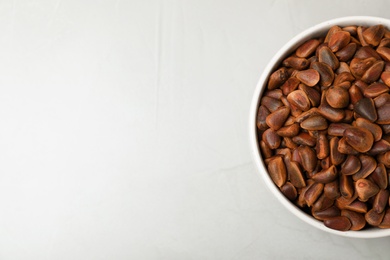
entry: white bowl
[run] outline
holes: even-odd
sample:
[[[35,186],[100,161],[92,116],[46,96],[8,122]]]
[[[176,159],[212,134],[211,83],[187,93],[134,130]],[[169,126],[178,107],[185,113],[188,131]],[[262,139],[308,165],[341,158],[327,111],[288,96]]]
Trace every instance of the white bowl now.
[[[274,184],[267,171],[264,163],[261,157],[260,149],[258,144],[257,137],[256,117],[261,95],[266,87],[269,75],[279,66],[283,59],[287,57],[294,50],[308,39],[324,36],[329,28],[335,25],[343,26],[356,25],[370,26],[372,25],[381,24],[390,29],[390,20],[384,18],[364,16],[352,16],[334,19],[320,23],[298,34],[283,46],[272,58],[265,68],[259,80],[254,93],[250,110],[249,128],[250,132],[250,142],[253,158],[259,173],[274,196],[293,214],[305,222],[321,230],[334,234],[347,237],[362,238],[374,238],[390,236],[390,229],[370,228],[358,231],[338,231],[326,227],[323,222],[317,220],[313,217],[304,212],[287,199]]]

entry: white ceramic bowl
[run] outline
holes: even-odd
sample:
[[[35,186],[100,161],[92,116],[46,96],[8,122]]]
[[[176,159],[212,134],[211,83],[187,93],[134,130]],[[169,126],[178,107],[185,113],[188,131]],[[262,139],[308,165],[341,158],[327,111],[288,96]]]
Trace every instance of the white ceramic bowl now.
[[[390,229],[371,228],[358,231],[348,231],[344,232],[331,229],[326,227],[322,222],[307,214],[292,203],[283,195],[273,182],[268,174],[264,163],[261,157],[260,150],[257,139],[256,117],[261,95],[266,87],[269,75],[278,67],[284,58],[285,58],[300,45],[307,40],[316,37],[325,36],[328,29],[334,25],[344,26],[353,25],[360,25],[369,26],[379,24],[383,24],[385,27],[390,28],[390,20],[384,18],[364,16],[353,16],[334,19],[320,23],[298,34],[283,46],[272,58],[265,68],[259,80],[254,93],[250,110],[249,128],[250,132],[250,142],[254,161],[259,173],[274,196],[293,214],[305,222],[319,229],[330,233],[347,237],[362,238],[374,238],[390,236]]]

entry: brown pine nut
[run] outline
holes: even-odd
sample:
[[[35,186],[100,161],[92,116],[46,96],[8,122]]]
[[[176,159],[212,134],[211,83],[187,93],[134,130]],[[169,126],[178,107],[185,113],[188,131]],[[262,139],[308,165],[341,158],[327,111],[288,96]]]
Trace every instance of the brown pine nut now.
[[[334,26],[328,30],[327,34],[320,37],[307,40],[288,56],[282,58],[280,64],[270,73],[266,87],[260,100],[256,117],[256,129],[258,136],[258,146],[270,177],[287,199],[315,218],[324,222],[325,226],[341,231],[365,229],[369,227],[390,228],[390,187],[389,183],[390,171],[390,31],[382,25],[366,26],[351,25],[342,27]]]

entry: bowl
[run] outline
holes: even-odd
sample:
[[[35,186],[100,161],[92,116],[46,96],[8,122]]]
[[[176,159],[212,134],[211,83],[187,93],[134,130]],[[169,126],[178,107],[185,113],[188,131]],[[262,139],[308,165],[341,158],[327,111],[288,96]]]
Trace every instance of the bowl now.
[[[294,215],[306,223],[321,230],[337,235],[354,238],[374,238],[390,236],[390,229],[383,229],[371,227],[358,231],[339,231],[326,227],[323,222],[319,221],[296,206],[285,197],[271,179],[261,156],[260,148],[258,144],[256,120],[258,106],[263,92],[267,85],[267,81],[270,74],[281,64],[282,60],[286,57],[299,46],[306,41],[312,38],[324,36],[329,29],[335,25],[343,26],[354,25],[369,26],[381,24],[390,29],[390,20],[384,18],[367,16],[351,16],[338,18],[326,21],[313,26],[305,30],[294,37],[289,41],[274,55],[265,68],[262,73],[255,89],[250,109],[249,128],[250,144],[255,165],[261,177],[270,191],[284,207]]]

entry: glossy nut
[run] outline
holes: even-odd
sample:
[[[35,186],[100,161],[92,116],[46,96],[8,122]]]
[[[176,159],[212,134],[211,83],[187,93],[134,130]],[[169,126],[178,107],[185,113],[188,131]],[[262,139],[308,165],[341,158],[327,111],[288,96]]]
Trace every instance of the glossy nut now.
[[[336,56],[335,55],[331,50],[330,48],[326,46],[323,46],[319,48],[318,53],[318,58],[319,62],[323,62],[327,64],[334,70],[335,70],[339,67],[340,63]]]
[[[301,128],[305,129],[306,130],[323,130],[327,129],[328,125],[327,120],[321,116],[319,115],[315,116],[313,116],[305,120],[300,124]]]
[[[357,127],[350,127],[344,131],[344,136],[348,144],[350,145],[356,150],[362,153],[366,152],[370,150],[373,144],[374,139],[372,133],[368,130],[363,128]]]
[[[366,129],[370,131],[374,138],[374,141],[377,141],[381,140],[382,136],[382,130],[380,126],[371,122],[368,120],[364,118],[357,118],[355,122],[355,126],[357,127]]]
[[[335,206],[332,206],[324,210],[320,211],[312,211],[313,216],[317,219],[322,221],[333,217],[340,216],[341,212],[339,208]]]
[[[312,147],[316,145],[316,139],[309,134],[305,132],[300,132],[296,137],[295,135],[292,139],[292,141],[299,145],[310,146]]]
[[[298,146],[292,150],[291,155],[292,153],[291,161],[293,161],[299,163],[300,166],[302,162],[302,161],[300,156],[298,148],[299,148]]]
[[[280,146],[281,140],[280,136],[273,130],[270,128],[266,130],[265,130],[263,134],[262,135],[262,140],[272,149],[276,149]]]
[[[390,103],[390,94],[386,93],[382,94],[374,98],[374,103],[376,108],[380,107],[388,103]]]
[[[388,151],[390,151],[390,143],[384,139],[382,139],[378,141],[374,143],[374,144],[368,153],[369,155],[373,156],[385,153]]]
[[[366,30],[364,30],[362,34],[364,38],[365,41],[369,44],[374,46],[378,46],[385,32],[385,29],[383,25],[376,25],[368,27]]]
[[[320,103],[321,97],[321,95],[315,88],[306,86],[305,84],[299,84],[298,88],[301,90],[303,90],[306,94],[310,102],[310,103],[313,107],[317,107]]]
[[[351,73],[347,72],[343,72],[339,74],[335,77],[333,84],[334,85],[336,86],[342,83],[348,81],[346,82],[351,82],[355,80],[355,79]]]
[[[307,95],[304,91],[300,90],[296,90],[292,92],[287,96],[287,98],[288,102],[293,105],[297,107],[299,109],[303,111],[305,111],[309,110],[310,106],[310,101],[307,96]]]
[[[341,231],[348,231],[351,227],[352,225],[349,219],[345,216],[335,216],[337,217],[333,217],[325,219],[324,222],[325,226],[329,228]]]
[[[290,181],[293,186],[297,188],[302,188],[306,186],[306,182],[302,172],[297,162],[291,161],[288,165],[287,170],[289,178]]]
[[[318,109],[315,107],[314,107],[310,109],[309,110],[302,113],[298,116],[295,119],[295,120],[297,123],[301,123],[305,120],[313,116],[319,115]]]
[[[382,94],[389,92],[389,90],[390,90],[388,86],[384,84],[379,82],[375,82],[367,87],[364,91],[363,93],[365,97],[370,98],[375,98]]]
[[[329,182],[331,183],[326,183],[324,187],[324,195],[328,197],[330,199],[334,200],[341,196],[339,188],[339,184],[338,179],[337,181]]]
[[[313,53],[314,53],[317,47],[319,46],[320,42],[316,39],[312,39],[307,41],[297,48],[295,54],[299,57],[307,58],[308,57]]]
[[[339,178],[339,180],[340,192],[342,196],[348,199],[353,197],[354,193],[354,187],[353,182],[351,177],[346,175],[341,174]]]
[[[361,90],[355,85],[352,85],[349,89],[348,91],[350,96],[350,99],[351,103],[355,105],[357,102],[363,98],[363,94]]]
[[[338,147],[338,151],[343,154],[350,155],[358,155],[359,153],[359,152],[355,150],[352,146],[348,144],[345,137],[343,137],[339,140]]]
[[[331,107],[328,103],[326,98],[326,94],[327,90],[323,90],[321,98],[321,103],[317,110],[319,113],[320,114],[328,120],[332,122],[339,122],[343,120],[345,116],[345,110],[343,109],[339,109]]]
[[[266,158],[270,158],[273,154],[272,150],[262,139],[260,142],[260,146],[261,152],[263,156],[263,158],[268,159]]]
[[[278,130],[279,129],[283,126],[286,120],[290,114],[290,108],[285,106],[279,108],[270,114],[266,117],[266,122],[269,127],[274,130]]]
[[[274,89],[272,90],[266,90],[264,94],[264,96],[267,96],[272,98],[277,99],[279,100],[283,95],[282,90],[280,89]]]
[[[379,213],[374,210],[375,209],[370,209],[365,215],[365,218],[368,224],[370,224],[372,226],[379,226],[384,218],[385,212]]]
[[[293,77],[290,77],[289,79],[284,82],[280,88],[282,90],[282,94],[287,96],[288,94],[297,89],[300,82],[297,78]]]
[[[345,155],[345,154],[340,153],[338,149],[339,145],[339,138],[337,137],[332,137],[329,142],[330,152],[330,159],[332,164],[338,166],[336,165],[340,165],[343,161],[344,162],[346,156]]]
[[[355,43],[350,43],[335,53],[336,57],[340,60],[339,61],[345,62],[351,60],[355,53],[357,48],[357,44]]]
[[[335,25],[331,27],[328,31],[326,36],[324,40],[324,43],[328,43],[330,39],[331,36],[335,33],[342,30],[340,26],[336,25]]]
[[[345,111],[342,109],[337,109],[332,107],[327,104],[321,104],[318,108],[318,110],[319,114],[320,114],[328,120],[332,122],[338,122],[342,121],[345,116]]]
[[[384,164],[380,163],[378,163],[376,168],[369,176],[370,180],[374,182],[380,189],[386,189],[388,186],[388,175],[385,168]]]
[[[362,26],[358,26],[357,29],[357,33],[359,41],[362,46],[367,46],[369,45],[365,40],[363,36],[363,28]]]
[[[363,59],[370,58],[374,58],[377,60],[381,60],[381,58],[379,54],[377,53],[375,49],[374,49],[370,46],[361,46],[357,51],[354,56],[356,58]]]
[[[279,136],[286,137],[293,137],[297,135],[299,133],[300,129],[299,124],[297,123],[293,123],[293,124],[286,126],[282,127],[276,132]]]
[[[345,130],[351,127],[351,125],[350,124],[340,123],[331,123],[328,128],[328,135],[335,136],[343,136]]]
[[[337,170],[335,166],[334,165],[330,166],[330,167],[319,172],[314,175],[313,175],[312,179],[316,182],[321,183],[325,183],[323,184],[329,183],[333,181],[337,178]]]
[[[388,47],[378,47],[376,50],[376,51],[383,59],[384,60],[388,62],[390,61],[390,48]]]
[[[283,194],[291,201],[294,201],[297,197],[297,191],[293,184],[291,182],[287,182],[283,185],[282,185],[280,189]]]
[[[310,173],[315,169],[317,161],[317,158],[315,153],[313,149],[307,146],[302,146],[298,148],[299,154],[301,158],[302,162],[302,166],[306,171]]]
[[[385,208],[388,204],[389,196],[389,190],[385,189],[381,189],[377,194],[375,197],[372,208],[378,213],[382,213],[385,209]]]
[[[322,193],[324,185],[325,184],[319,183],[314,183],[314,184],[310,186],[306,192],[305,191],[304,197],[306,201],[307,206],[311,207],[317,200]]]
[[[348,155],[348,156],[344,162],[341,166],[341,170],[340,173],[344,175],[352,175],[359,171],[361,167],[361,163],[357,156],[352,155]]]
[[[349,210],[343,209],[345,210],[341,210],[341,216],[345,216],[346,217],[350,220],[351,224],[350,230],[354,230],[355,231],[360,230],[364,228],[366,224],[366,222],[365,218],[363,214],[359,213]]]
[[[336,52],[341,49],[345,47],[350,41],[350,33],[346,31],[340,31],[336,32],[329,37],[329,40],[328,45],[332,52]]]
[[[318,72],[320,76],[320,85],[325,87],[329,87],[332,84],[335,77],[335,75],[332,68],[327,64],[322,62],[312,62],[310,67]]]
[[[261,105],[265,106],[270,112],[272,112],[278,109],[278,108],[283,106],[283,103],[281,101],[274,98],[268,97],[269,96],[264,96],[261,100]]]
[[[308,185],[302,188],[298,189],[297,188],[298,193],[298,197],[294,202],[298,207],[302,208],[307,206],[306,203],[305,198],[304,200],[304,195],[306,191],[314,182],[308,182]]]
[[[321,211],[326,209],[334,205],[334,200],[330,199],[323,193],[322,194],[316,201],[313,205],[312,208],[313,211]]]
[[[314,86],[319,82],[320,78],[320,74],[314,69],[308,69],[306,70],[298,71],[296,75],[296,79],[297,78],[303,83],[310,87]]]
[[[361,79],[361,78],[364,74],[376,61],[377,60],[373,57],[369,57],[369,58],[362,59],[358,58],[353,58],[350,63],[350,70],[353,76],[357,79]]]
[[[375,196],[379,191],[379,187],[368,179],[360,179],[355,182],[355,189],[358,196],[360,200],[364,202],[366,201],[373,196]]]
[[[282,67],[282,68],[279,69],[272,73],[268,81],[268,86],[267,86],[269,90],[275,89],[279,87],[289,78],[289,74],[287,68]]]
[[[268,165],[268,171],[271,178],[276,185],[280,188],[286,182],[287,178],[287,173],[285,165],[281,156],[277,156],[270,161]]]
[[[361,78],[361,80],[369,84],[370,83],[372,83],[378,80],[379,79],[384,68],[384,62],[380,60],[378,60],[369,68],[365,71]]]
[[[267,130],[265,129],[269,128],[266,122],[266,118],[270,113],[268,109],[265,106],[261,105],[258,110],[256,121],[257,128],[260,130]]]
[[[353,176],[353,180],[356,181],[360,179],[365,178],[371,174],[376,168],[377,166],[377,162],[373,157],[363,154],[359,155],[359,157],[361,163],[361,167]]]
[[[327,138],[325,134],[320,134],[318,138],[317,137],[316,147],[315,147],[317,154],[317,158],[320,159],[324,159],[329,156],[329,143]]]
[[[359,213],[367,213],[368,210],[367,205],[366,203],[359,200],[354,200],[354,201],[350,203],[345,205],[343,208],[344,209],[353,211]]]
[[[334,108],[345,108],[349,103],[349,94],[348,90],[341,87],[335,86],[331,86],[326,93],[326,99],[329,105]]]
[[[365,97],[365,98],[360,99],[355,105],[354,103],[354,111],[362,117],[372,122],[376,121],[378,118],[378,114],[379,112],[375,107],[374,101],[370,98]],[[390,118],[387,117],[386,113],[390,111],[386,110],[390,108],[384,108],[381,113],[383,120],[384,118],[383,122],[387,122],[388,118],[390,122]]]
[[[388,103],[378,108],[377,111],[378,118],[376,122],[376,123],[381,124],[390,124],[390,103]]]
[[[297,70],[302,70],[308,67],[309,66],[309,62],[307,59],[299,57],[294,56],[290,56],[284,60],[282,64],[286,67],[291,67]]]

